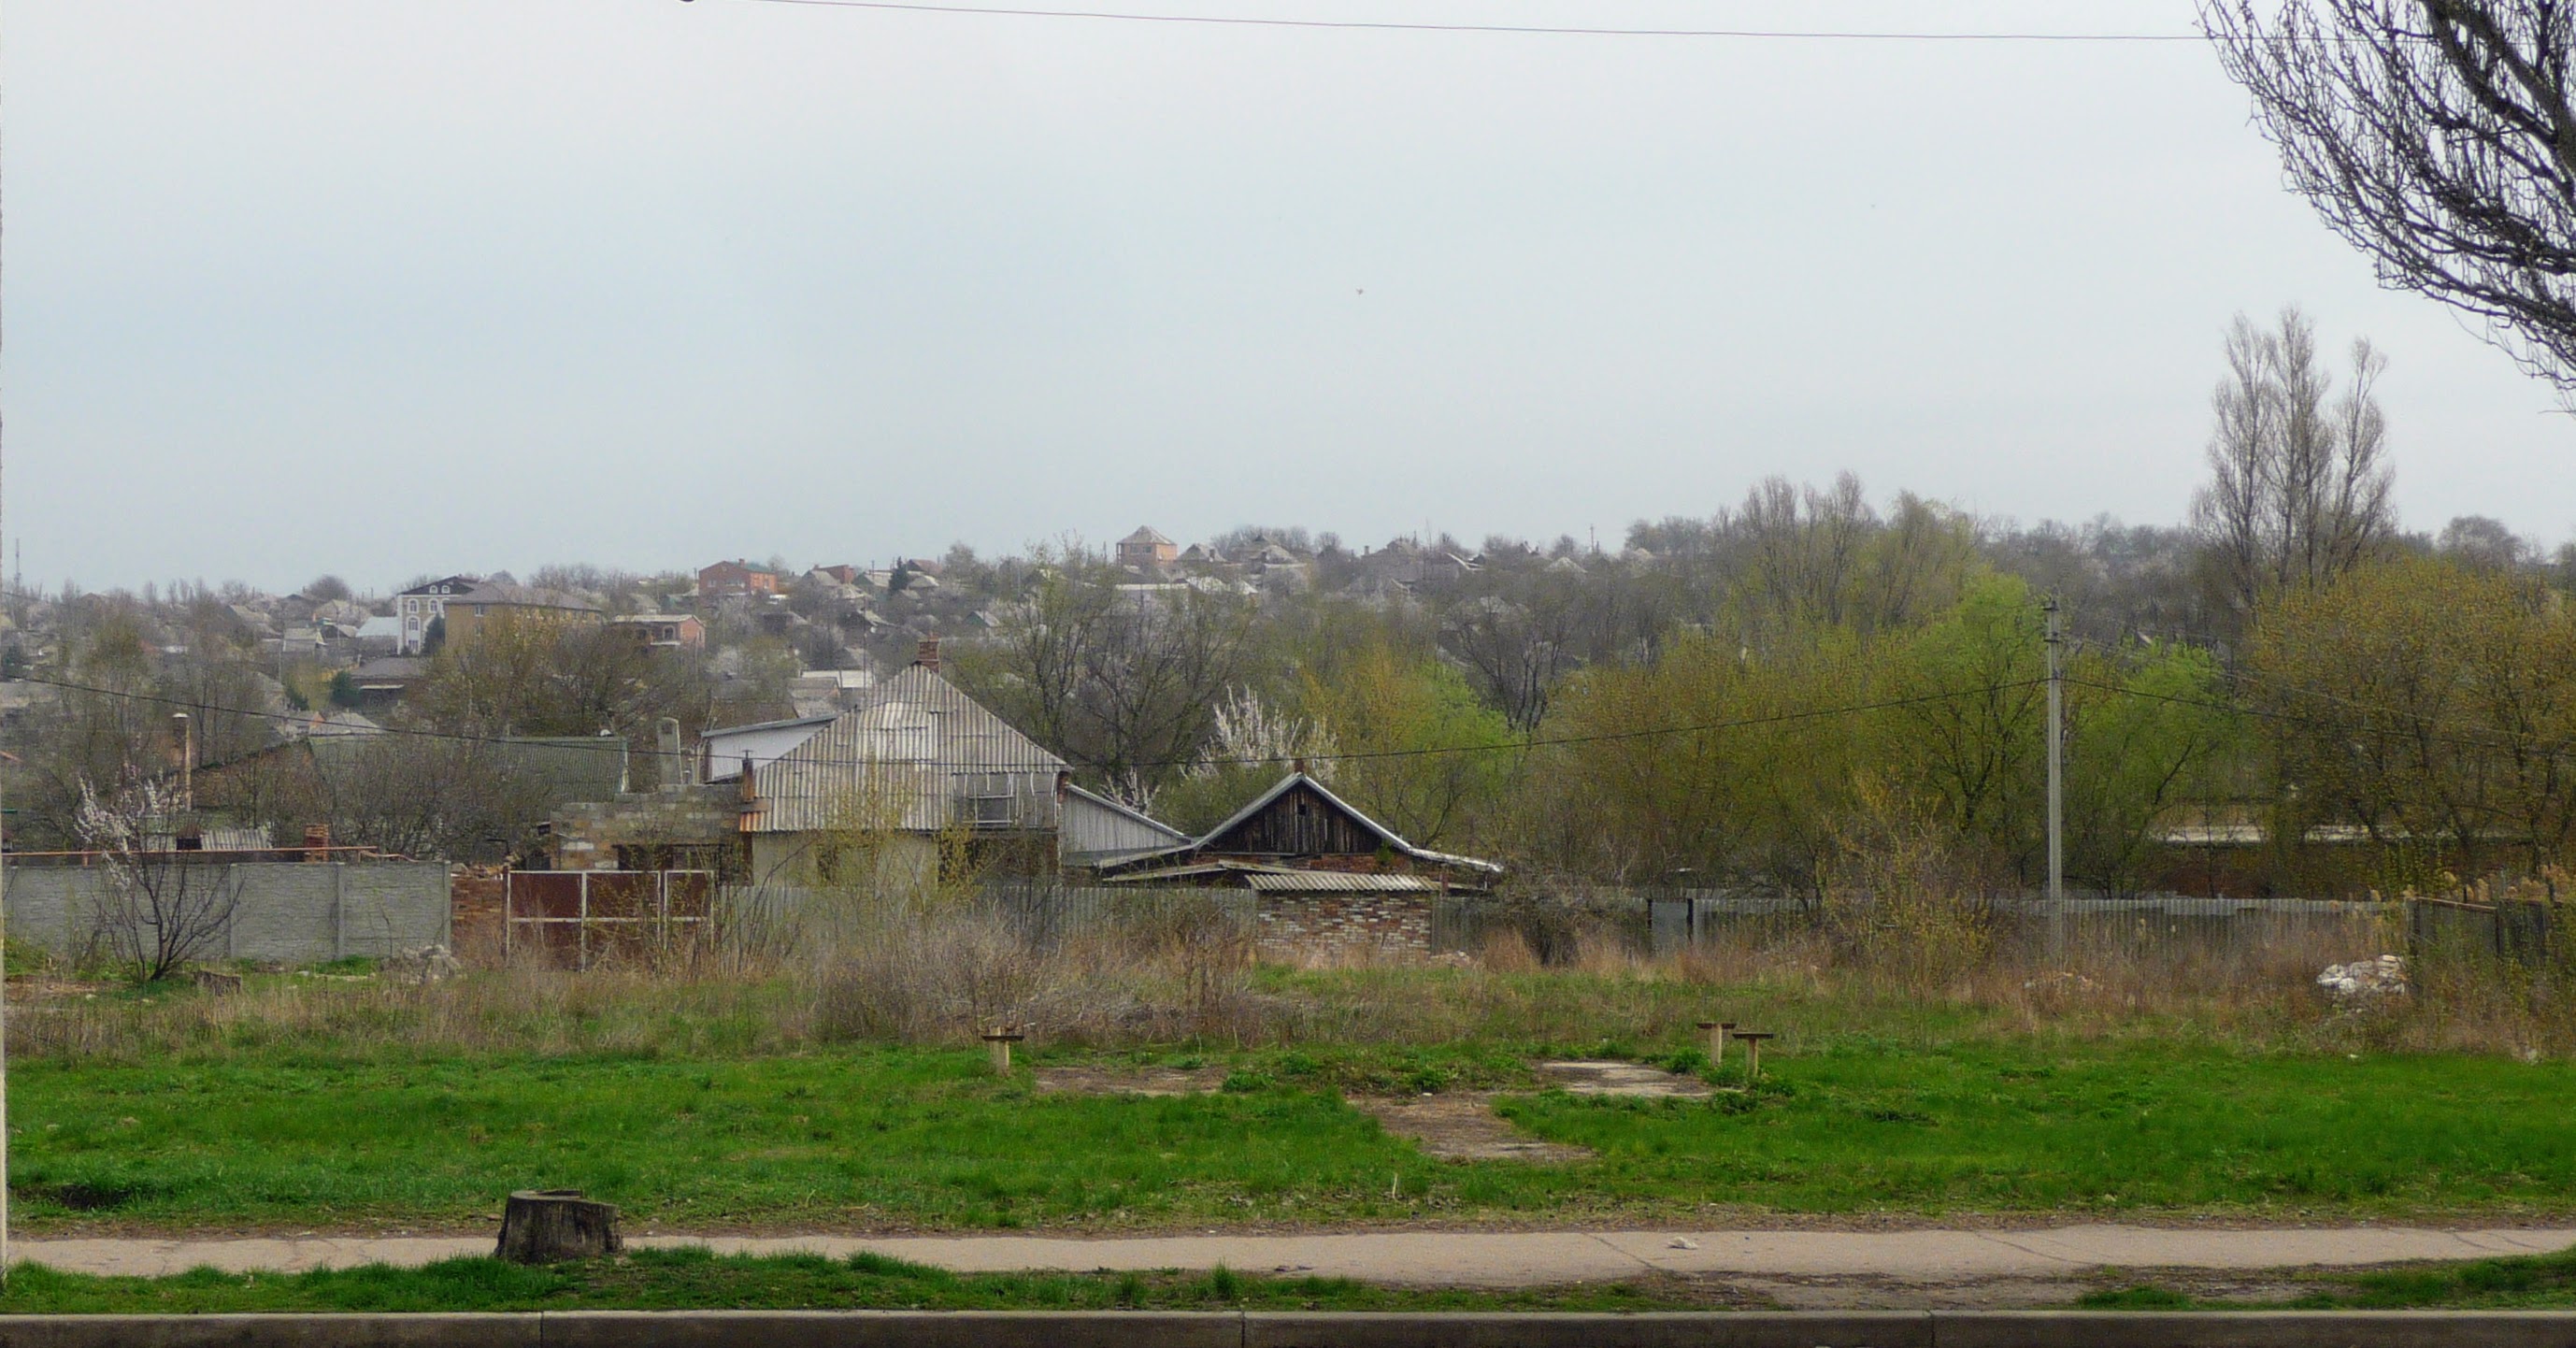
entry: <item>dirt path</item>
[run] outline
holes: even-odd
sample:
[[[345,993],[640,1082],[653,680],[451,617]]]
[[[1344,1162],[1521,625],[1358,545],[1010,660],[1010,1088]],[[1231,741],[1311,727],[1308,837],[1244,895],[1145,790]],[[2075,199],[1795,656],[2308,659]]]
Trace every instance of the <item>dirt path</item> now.
[[[824,1233],[771,1237],[638,1236],[629,1243],[641,1249],[703,1244],[723,1253],[813,1252],[840,1258],[864,1250],[968,1272],[1228,1267],[1247,1272],[1289,1272],[1412,1285],[1510,1287],[1644,1278],[1723,1281],[1774,1304],[1822,1308],[1853,1305],[2040,1304],[2070,1299],[2104,1269],[2178,1271],[2251,1288],[2268,1272],[2548,1252],[2576,1245],[2576,1228],[2448,1230],[2406,1227],[2215,1230],[2084,1225],[2011,1230],[1815,1231],[1386,1232],[1083,1239],[1009,1236],[875,1238]],[[13,1257],[76,1272],[160,1276],[204,1265],[235,1272],[286,1271],[380,1263],[410,1265],[491,1251],[490,1239],[316,1236],[211,1240],[71,1239],[15,1242]]]

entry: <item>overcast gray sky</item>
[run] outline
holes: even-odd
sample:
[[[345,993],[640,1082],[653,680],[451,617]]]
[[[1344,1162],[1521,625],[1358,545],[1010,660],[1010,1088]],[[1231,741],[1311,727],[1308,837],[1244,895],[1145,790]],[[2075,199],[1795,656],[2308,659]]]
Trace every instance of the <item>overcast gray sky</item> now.
[[[1906,486],[1985,514],[2176,521],[2199,477],[2224,324],[2299,302],[2337,349],[2358,332],[2383,347],[2400,505],[2413,529],[2480,512],[2553,541],[2576,529],[2576,428],[2541,387],[2432,301],[2376,290],[2366,267],[2288,194],[2239,94],[2198,44],[1821,43],[1281,30],[920,14],[729,0],[11,0],[4,17],[7,511],[31,581],[243,580],[284,589],[327,569],[376,588],[419,574],[585,560],[643,570],[778,553],[797,565],[1120,534],[1146,521],[1185,541],[1245,522],[1302,523],[1370,543],[1420,528],[1547,537],[1731,505],[1759,477],[1859,471],[1876,497]],[[2189,0],[1873,4],[1734,0],[1121,0],[1154,12],[1650,26],[2190,32]]]

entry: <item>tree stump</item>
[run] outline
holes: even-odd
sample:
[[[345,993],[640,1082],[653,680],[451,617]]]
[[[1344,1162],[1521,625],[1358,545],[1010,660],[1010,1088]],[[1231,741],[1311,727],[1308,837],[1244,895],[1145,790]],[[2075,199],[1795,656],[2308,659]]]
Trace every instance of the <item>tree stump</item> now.
[[[593,1258],[619,1253],[623,1246],[615,1225],[620,1212],[614,1205],[584,1199],[580,1190],[516,1191],[508,1196],[496,1254],[499,1259],[525,1264],[541,1264]]]

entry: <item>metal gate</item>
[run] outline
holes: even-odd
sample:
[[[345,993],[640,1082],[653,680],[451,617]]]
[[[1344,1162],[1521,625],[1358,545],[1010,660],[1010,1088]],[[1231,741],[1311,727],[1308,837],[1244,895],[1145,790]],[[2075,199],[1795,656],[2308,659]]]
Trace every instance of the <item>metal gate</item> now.
[[[603,960],[650,958],[714,938],[712,871],[510,871],[504,880],[504,956],[517,957],[528,951],[553,967],[587,970]]]

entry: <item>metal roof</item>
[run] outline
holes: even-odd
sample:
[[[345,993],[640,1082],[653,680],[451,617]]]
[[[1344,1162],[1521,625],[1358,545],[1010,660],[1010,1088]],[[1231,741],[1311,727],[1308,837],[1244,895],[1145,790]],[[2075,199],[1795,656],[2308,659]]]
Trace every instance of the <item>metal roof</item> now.
[[[1287,873],[1256,872],[1245,875],[1246,886],[1257,893],[1303,892],[1384,894],[1391,893],[1443,893],[1447,887],[1438,882],[1407,874],[1375,874],[1301,870]]]
[[[706,731],[701,740],[706,770],[703,780],[710,782],[737,780],[747,758],[756,771],[804,744],[836,718],[830,714],[763,722]]]
[[[1377,836],[1390,848],[1419,860],[1500,875],[1505,868],[1494,862],[1417,847],[1355,808],[1306,773],[1295,771],[1190,845],[1172,851],[1182,851],[1205,846],[1262,811],[1287,792],[1302,782]]]
[[[871,688],[853,690],[860,704],[834,718],[766,766],[754,764],[759,806],[745,815],[746,832],[792,832],[859,827],[936,830],[948,825],[957,799],[1012,797],[1011,817],[1019,827],[1054,827],[1056,779],[1068,765],[925,667],[914,666]]]

